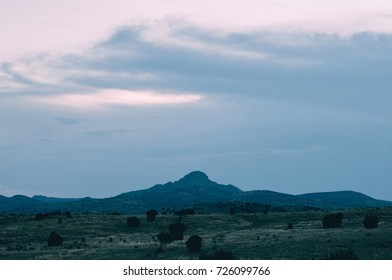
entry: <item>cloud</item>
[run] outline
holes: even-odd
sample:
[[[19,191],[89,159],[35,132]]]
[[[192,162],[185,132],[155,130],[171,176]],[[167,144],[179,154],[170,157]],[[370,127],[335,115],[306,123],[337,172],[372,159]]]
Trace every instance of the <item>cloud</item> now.
[[[64,106],[69,107],[86,109],[91,108],[101,108],[105,106],[117,105],[118,106],[130,106],[153,105],[166,105],[196,102],[202,99],[201,95],[191,94],[164,94],[156,92],[151,92],[143,91],[139,92],[114,89],[107,89],[90,93],[78,94],[71,94],[42,97],[31,97],[30,100],[34,102],[51,105]]]
[[[101,108],[116,105],[134,106],[180,104],[192,103],[202,99],[211,102],[214,96],[234,96],[286,101],[293,106],[304,102],[303,107],[313,107],[328,111],[331,106],[335,112],[343,109],[348,116],[351,110],[369,110],[367,101],[370,90],[374,100],[388,98],[383,93],[391,84],[388,73],[391,67],[392,58],[389,54],[392,35],[364,33],[356,34],[346,37],[337,35],[260,31],[248,32],[221,32],[175,18],[167,18],[163,20],[121,27],[105,39],[98,42],[88,50],[75,54],[43,54],[1,64],[0,79],[6,81],[0,91],[4,93],[17,93],[18,102],[32,101],[36,104],[54,105],[71,108]],[[387,112],[385,107],[378,112]],[[284,115],[291,110],[285,110]]]

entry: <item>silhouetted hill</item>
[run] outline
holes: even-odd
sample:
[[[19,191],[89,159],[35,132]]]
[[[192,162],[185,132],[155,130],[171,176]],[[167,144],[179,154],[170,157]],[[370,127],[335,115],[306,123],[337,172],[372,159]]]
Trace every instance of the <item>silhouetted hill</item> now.
[[[207,204],[225,202],[256,203],[281,207],[290,206],[304,206],[317,207],[325,209],[380,207],[392,205],[392,202],[374,199],[361,193],[350,191],[315,193],[296,195],[287,194],[265,190],[244,191],[232,185],[223,185],[210,180],[204,172],[194,171],[177,181],[164,184],[159,184],[147,189],[124,193],[114,197],[101,199],[88,198],[72,199],[37,196],[31,198],[24,196],[5,197],[0,195],[0,211],[15,212],[37,212],[58,210],[65,211],[119,212],[126,213],[140,213],[152,208],[180,208],[191,207],[195,204]]]
[[[0,211],[22,212],[28,212],[32,209],[36,209],[42,207],[46,207],[45,203],[26,196],[20,195],[16,195],[11,197],[0,196]]]
[[[311,202],[313,206],[324,208],[330,208],[334,209],[341,208],[350,208],[373,207],[383,207],[391,205],[391,202],[389,201],[378,200],[358,192],[350,191],[336,191],[334,192],[325,192],[311,193],[299,195],[295,196],[298,198],[298,202],[304,204]]]

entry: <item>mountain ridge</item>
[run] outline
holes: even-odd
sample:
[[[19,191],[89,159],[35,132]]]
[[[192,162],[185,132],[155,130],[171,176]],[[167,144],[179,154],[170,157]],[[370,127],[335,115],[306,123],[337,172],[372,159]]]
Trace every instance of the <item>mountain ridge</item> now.
[[[309,193],[297,195],[288,194],[267,190],[260,190],[244,191],[237,187],[229,184],[225,185],[210,180],[206,174],[200,171],[193,171],[176,181],[163,184],[157,184],[149,188],[127,192],[108,198],[59,198],[37,195],[30,197],[19,195],[11,197],[0,196],[0,212],[33,212],[57,210],[78,211],[107,212],[140,213],[152,208],[176,208],[191,207],[195,204],[206,203],[231,202],[256,203],[277,206],[305,206],[316,207],[328,210],[343,208],[359,208],[392,206],[392,201],[378,200],[364,194],[353,191],[342,191]]]

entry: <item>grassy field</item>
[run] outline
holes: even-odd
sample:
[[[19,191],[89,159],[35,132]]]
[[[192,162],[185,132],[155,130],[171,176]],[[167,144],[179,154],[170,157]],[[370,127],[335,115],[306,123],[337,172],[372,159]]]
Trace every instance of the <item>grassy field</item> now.
[[[317,211],[258,214],[236,214],[232,215],[218,214],[183,216],[180,221],[186,225],[184,239],[163,245],[160,251],[160,243],[155,236],[160,232],[166,231],[169,225],[177,221],[180,217],[169,215],[158,215],[155,222],[147,222],[145,215],[138,216],[141,222],[140,227],[130,228],[127,224],[127,215],[89,214],[74,214],[69,218],[62,216],[52,216],[43,220],[36,220],[34,215],[16,215],[4,214],[0,216],[0,259],[143,259],[198,259],[200,253],[208,254],[221,249],[231,251],[238,259],[325,259],[327,255],[333,252],[350,248],[356,253],[359,259],[392,259],[392,208],[360,209],[342,211],[344,215],[341,228],[331,229],[323,229],[321,221],[326,212]],[[199,253],[191,253],[186,250],[185,241],[193,234],[201,235],[203,247]],[[378,215],[380,222],[376,229],[365,229],[362,224],[363,218],[370,214]],[[48,247],[47,240],[51,231],[57,231],[65,240],[60,247]],[[293,229],[287,230],[288,223],[293,223]]]

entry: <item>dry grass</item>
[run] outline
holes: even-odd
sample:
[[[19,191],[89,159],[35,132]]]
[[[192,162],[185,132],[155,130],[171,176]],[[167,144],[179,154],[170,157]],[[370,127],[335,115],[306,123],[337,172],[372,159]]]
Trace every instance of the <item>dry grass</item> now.
[[[201,235],[203,242],[202,253],[210,253],[222,248],[231,251],[239,259],[324,259],[326,255],[338,250],[353,249],[360,259],[392,259],[392,208],[366,209],[344,211],[342,228],[332,229],[322,229],[321,220],[325,213],[321,212],[306,212],[255,214],[239,214],[231,215],[217,214],[186,216],[181,219],[187,228],[183,240],[163,245],[163,252],[157,252],[160,245],[155,235],[167,229],[170,224],[179,219],[175,216],[158,216],[155,222],[147,222],[145,216],[139,216],[142,226],[135,228],[127,227],[126,216],[116,216],[101,214],[74,214],[71,218],[61,217],[63,222],[59,224],[59,216],[38,221],[31,216],[0,215],[0,259],[198,259],[199,253],[189,253],[184,243],[191,234]],[[362,225],[363,218],[369,214],[378,215],[381,221],[376,229],[365,229]],[[51,231],[56,231],[65,239],[61,247],[47,247],[47,239]],[[288,223],[292,223],[295,229],[287,230]],[[82,242],[83,237],[86,241]]]

